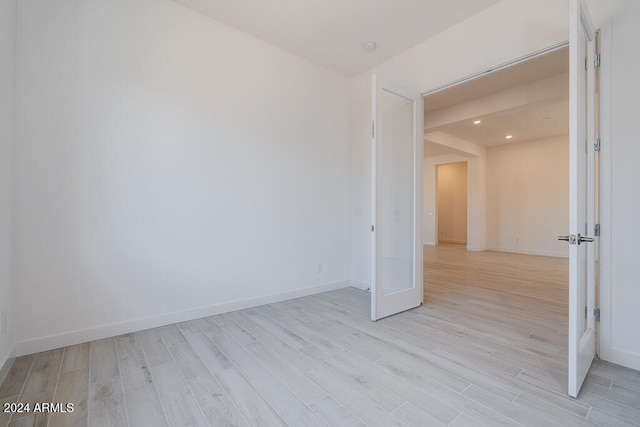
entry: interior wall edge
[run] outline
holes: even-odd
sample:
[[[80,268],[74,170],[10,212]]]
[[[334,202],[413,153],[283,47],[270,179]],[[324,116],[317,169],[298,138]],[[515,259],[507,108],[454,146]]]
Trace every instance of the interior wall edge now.
[[[22,341],[16,344],[16,356],[22,356],[54,349],[134,332],[225,313],[312,295],[351,286],[351,281],[337,282],[288,291],[280,293],[222,303],[193,309],[150,317],[130,320],[81,330],[74,331]]]
[[[370,285],[366,283],[352,280],[350,282],[350,286],[361,290],[366,290],[370,288]]]
[[[0,365],[0,384],[2,384],[5,379],[15,360],[15,346],[4,358]]]
[[[0,383],[4,380],[13,362],[15,351],[16,324],[15,320],[17,311],[15,305],[18,289],[13,279],[13,264],[14,184],[14,176],[13,157],[16,138],[15,127],[16,103],[15,83],[17,74],[16,69],[17,12],[18,0],[0,0],[0,7],[0,312],[3,319],[0,334]]]

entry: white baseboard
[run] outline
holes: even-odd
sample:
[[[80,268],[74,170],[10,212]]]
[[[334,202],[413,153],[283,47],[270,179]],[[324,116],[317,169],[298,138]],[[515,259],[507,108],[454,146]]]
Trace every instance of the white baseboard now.
[[[0,385],[4,381],[15,360],[15,348],[9,352],[5,355],[3,355],[3,359],[0,359]]]
[[[434,246],[436,246],[435,241],[431,240],[423,240],[423,245]]]
[[[89,329],[78,330],[56,335],[42,337],[20,342],[16,344],[16,354],[20,356],[54,349],[96,340],[191,320],[224,313],[302,297],[351,286],[353,282],[345,281],[310,287],[269,295],[207,306],[184,311],[131,320],[110,324]]]
[[[468,241],[464,240],[448,239],[439,239],[439,243],[448,243],[453,244],[466,245]]]
[[[568,258],[568,254],[557,252],[548,251],[530,250],[515,248],[493,247],[487,247],[487,250],[499,252],[515,253],[529,255],[544,256],[562,258]]]
[[[351,281],[351,286],[357,288],[361,290],[366,290],[370,288],[370,285],[362,282],[355,281]]]
[[[640,371],[640,354],[632,353],[613,348],[606,352],[609,357],[602,359],[611,363],[622,366],[632,369]]]

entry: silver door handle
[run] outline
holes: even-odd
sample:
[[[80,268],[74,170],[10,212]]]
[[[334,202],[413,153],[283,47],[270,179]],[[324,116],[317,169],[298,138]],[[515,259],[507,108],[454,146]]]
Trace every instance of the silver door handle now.
[[[594,238],[582,236],[579,233],[578,235],[578,244],[582,243],[583,242],[588,242],[586,243],[594,242]]]
[[[570,234],[572,235],[562,235],[558,236],[558,240],[563,241],[568,241],[571,245],[580,244],[583,242],[585,242],[589,243],[594,241],[594,238],[582,236],[580,234],[576,235]]]

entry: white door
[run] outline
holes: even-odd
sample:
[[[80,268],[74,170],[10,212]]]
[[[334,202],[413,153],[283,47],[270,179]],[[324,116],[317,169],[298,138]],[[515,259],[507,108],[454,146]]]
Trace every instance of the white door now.
[[[595,355],[595,255],[593,239],[594,231],[595,199],[594,141],[595,105],[595,77],[594,66],[595,34],[588,11],[583,0],[571,0],[570,21],[570,147],[569,236],[563,236],[569,243],[569,309],[568,392],[570,396],[577,397]]]
[[[422,281],[422,249],[420,233],[422,188],[423,112],[421,94],[411,92],[378,78],[374,74],[372,92],[372,143],[372,262],[371,319],[376,320],[418,306],[422,303],[423,288]]]

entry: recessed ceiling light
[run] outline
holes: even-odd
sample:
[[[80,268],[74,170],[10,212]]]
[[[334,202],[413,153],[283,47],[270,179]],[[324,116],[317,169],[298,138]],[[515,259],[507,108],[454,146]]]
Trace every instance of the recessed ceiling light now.
[[[370,52],[371,52],[375,51],[377,47],[376,43],[372,41],[370,41],[363,43],[363,45],[362,45],[365,51]]]
[[[514,136],[510,135],[506,135],[505,137],[506,139],[510,139]]]
[[[476,125],[481,123],[481,120],[476,120],[472,123]]]

